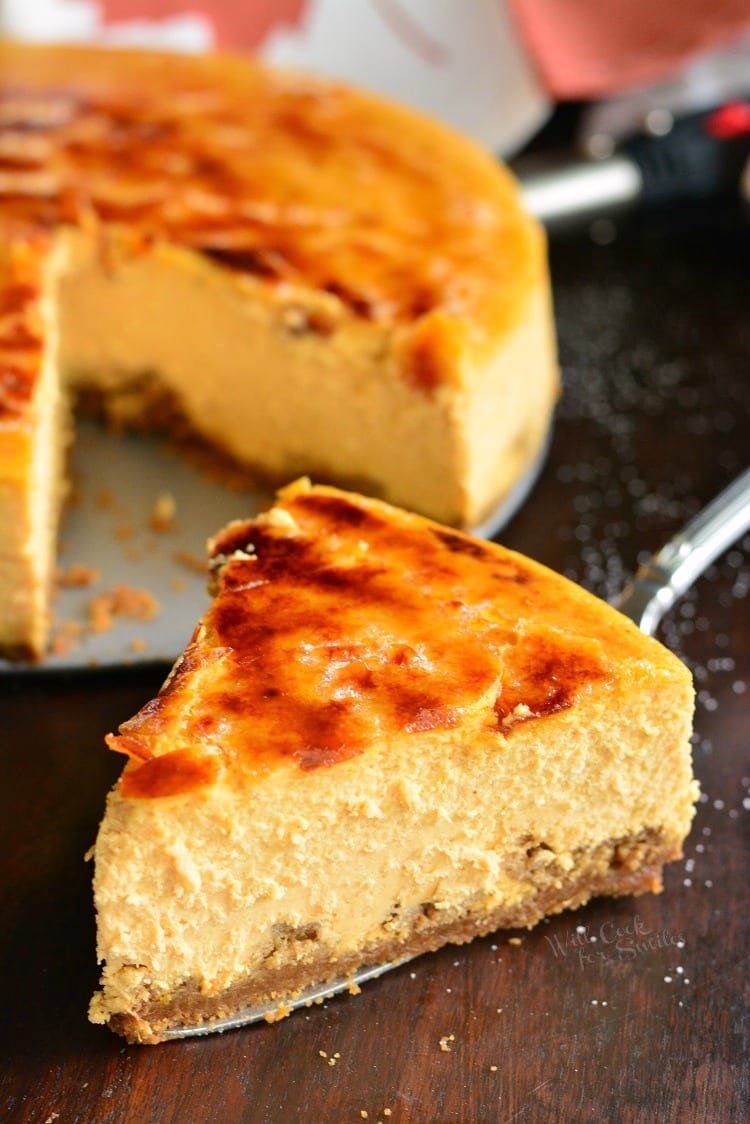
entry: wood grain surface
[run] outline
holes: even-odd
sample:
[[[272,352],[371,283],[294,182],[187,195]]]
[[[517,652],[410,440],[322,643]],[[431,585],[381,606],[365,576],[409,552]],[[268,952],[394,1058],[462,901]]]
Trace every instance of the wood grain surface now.
[[[89,867],[83,860],[120,763],[103,747],[103,737],[157,690],[165,669],[1,682],[0,735],[4,782],[0,790],[0,902],[3,984],[0,1119],[16,1122],[163,1122],[422,1121],[466,1124],[563,1121],[739,1122],[748,1119],[748,885],[750,636],[748,606],[750,540],[744,540],[715,565],[666,619],[660,634],[693,669],[698,690],[694,763],[704,791],[684,859],[668,868],[663,895],[597,902],[520,934],[503,933],[418,959],[363,989],[275,1024],[158,1047],[131,1047],[86,1019],[87,1001],[97,982]],[[611,245],[596,245],[587,237],[552,247],[552,261],[565,388],[547,466],[530,500],[498,538],[610,597],[644,551],[655,549],[750,460],[750,241],[746,216],[721,214],[702,224],[669,216],[646,227],[623,229]]]

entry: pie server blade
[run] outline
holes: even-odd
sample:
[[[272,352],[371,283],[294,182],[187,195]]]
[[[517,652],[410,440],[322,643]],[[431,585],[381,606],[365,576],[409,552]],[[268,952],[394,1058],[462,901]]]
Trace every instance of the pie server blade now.
[[[614,603],[615,607],[631,619],[647,634],[652,635],[663,615],[718,556],[750,528],[750,469],[747,469],[673,538],[642,565]],[[176,1027],[164,1032],[164,1038],[171,1040],[232,1030],[261,1020],[274,1021],[293,1010],[318,1004],[340,993],[357,991],[360,985],[406,963],[412,956],[394,961],[362,968],[351,974],[308,988],[293,999],[246,1008],[228,1017],[204,1023]]]

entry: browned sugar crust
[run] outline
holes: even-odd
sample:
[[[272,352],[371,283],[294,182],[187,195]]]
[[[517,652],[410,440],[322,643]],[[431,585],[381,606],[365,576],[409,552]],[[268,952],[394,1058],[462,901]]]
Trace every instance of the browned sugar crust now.
[[[295,72],[270,70],[242,58],[165,56],[154,52],[0,44],[0,124],[3,128],[4,222],[17,229],[47,230],[62,225],[128,227],[144,250],[158,240],[188,247],[227,267],[271,285],[306,284],[332,295],[357,318],[387,323],[410,322],[432,314],[465,314],[480,328],[485,318],[502,320],[517,307],[517,279],[529,271],[530,224],[521,219],[516,186],[479,148],[414,113],[331,82]],[[440,379],[441,319],[434,321],[412,341],[412,377],[427,390]]]
[[[531,844],[507,864],[510,871],[537,884],[518,906],[502,905],[487,915],[468,903],[462,915],[446,924],[430,903],[424,903],[418,913],[400,924],[394,914],[394,933],[350,956],[338,957],[315,945],[313,925],[309,934],[296,934],[300,947],[299,960],[249,976],[216,996],[202,993],[194,981],[188,981],[170,997],[159,996],[127,1013],[118,1013],[109,1020],[109,1027],[134,1044],[159,1044],[171,1028],[203,1024],[235,1014],[248,1007],[278,1002],[280,1018],[287,1013],[283,1005],[306,988],[351,975],[364,966],[389,963],[437,949],[449,943],[462,944],[499,929],[530,928],[547,915],[582,906],[596,895],[622,896],[661,891],[663,864],[681,858],[681,846],[656,829],[645,829],[639,833],[578,850],[571,873],[561,876],[560,868],[539,863],[539,845]]]

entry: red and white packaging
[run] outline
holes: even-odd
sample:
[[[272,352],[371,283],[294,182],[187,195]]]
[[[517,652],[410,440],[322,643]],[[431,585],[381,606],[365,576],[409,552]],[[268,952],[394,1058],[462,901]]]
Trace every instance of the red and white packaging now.
[[[539,128],[556,99],[610,97],[641,85],[671,78],[689,61],[750,34],[749,0],[665,0],[624,0],[615,4],[600,0],[0,0],[0,35],[38,41],[88,41],[190,51],[225,49],[253,52],[269,60],[342,78],[421,108],[468,133],[501,154],[510,155]]]

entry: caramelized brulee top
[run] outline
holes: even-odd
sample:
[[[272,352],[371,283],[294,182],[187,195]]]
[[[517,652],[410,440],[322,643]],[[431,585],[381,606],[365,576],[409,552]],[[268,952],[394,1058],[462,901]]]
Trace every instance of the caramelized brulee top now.
[[[335,295],[353,316],[394,326],[428,315],[468,317],[479,336],[511,322],[543,265],[536,226],[522,214],[512,178],[476,146],[417,114],[327,81],[272,70],[235,58],[173,56],[134,51],[0,44],[0,220],[13,226],[55,228],[64,223],[95,229],[112,224],[133,229],[144,244],[159,239],[195,250],[272,285],[304,285]]]
[[[28,408],[32,399],[44,353],[44,328],[41,308],[44,297],[44,264],[48,251],[48,241],[43,232],[30,233],[9,243],[0,240],[0,431],[8,425],[29,424]],[[6,445],[3,455],[10,461],[11,449]]]
[[[622,662],[659,659],[655,645],[597,599],[527,558],[361,497],[300,482],[283,491],[275,509],[256,520],[231,524],[212,543],[218,594],[160,695],[107,741],[132,759],[123,776],[122,795],[133,798],[180,794],[223,777],[248,782],[252,775],[286,762],[303,775],[362,754],[373,742],[407,738],[427,732],[468,726],[497,739],[498,751],[520,725],[566,710],[586,691],[611,688],[622,674]]]

